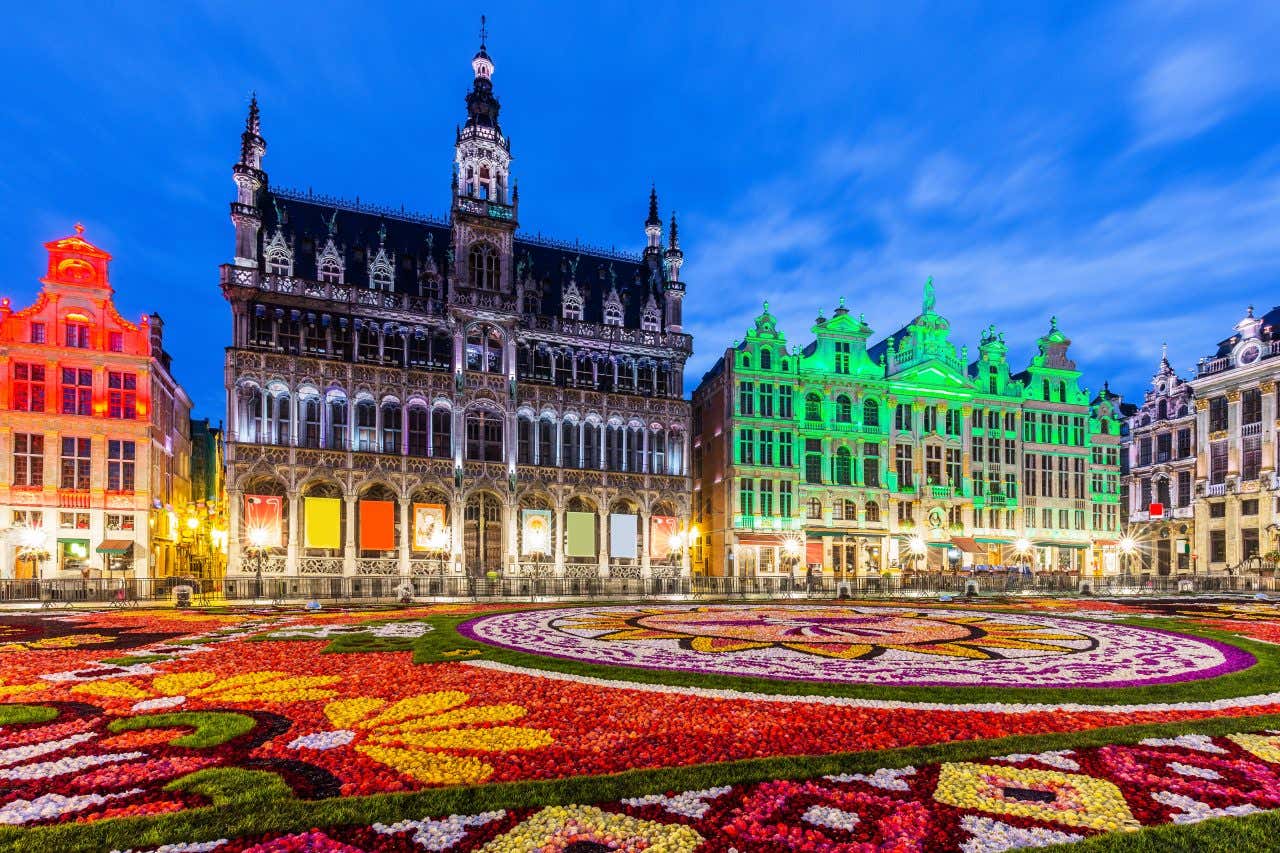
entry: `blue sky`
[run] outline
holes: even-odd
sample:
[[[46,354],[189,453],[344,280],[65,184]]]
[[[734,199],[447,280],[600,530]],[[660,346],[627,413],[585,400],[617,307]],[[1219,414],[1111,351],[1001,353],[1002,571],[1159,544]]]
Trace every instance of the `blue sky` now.
[[[993,322],[1006,332],[1018,367],[1056,313],[1093,390],[1106,378],[1131,399],[1139,396],[1167,339],[1174,366],[1188,373],[1252,303],[1270,309],[1280,280],[1280,4],[1164,2],[1118,4],[746,4],[333,4],[127,3],[96,13],[79,4],[27,4],[10,10],[0,70],[8,84],[0,108],[1,292],[24,304],[33,297],[44,264],[42,244],[83,221],[89,237],[116,255],[113,276],[126,317],[156,310],[165,316],[167,343],[200,414],[222,418],[222,352],[231,330],[216,271],[232,254],[230,175],[249,91],[260,95],[271,182],[434,213],[447,212],[453,126],[461,120],[481,10],[487,12],[504,128],[512,138],[526,230],[639,250],[649,182],[656,180],[664,211],[679,210],[689,292],[686,317],[696,345],[688,387],[748,325],[765,298],[794,343],[805,343],[814,317],[842,296],[882,334],[915,316],[924,277],[935,276],[939,310],[952,319],[955,342],[974,345],[979,329]]]

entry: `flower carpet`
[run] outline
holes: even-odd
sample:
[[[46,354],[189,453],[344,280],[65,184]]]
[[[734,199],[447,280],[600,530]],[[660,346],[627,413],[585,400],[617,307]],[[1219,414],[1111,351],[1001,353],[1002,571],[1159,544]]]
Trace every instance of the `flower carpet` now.
[[[791,602],[776,604],[440,605],[387,609],[53,612],[0,614],[0,848],[44,850],[247,850],[730,851],[996,851],[1280,809],[1280,648],[1268,641],[1280,623],[1280,606],[1241,599],[1210,601]]]

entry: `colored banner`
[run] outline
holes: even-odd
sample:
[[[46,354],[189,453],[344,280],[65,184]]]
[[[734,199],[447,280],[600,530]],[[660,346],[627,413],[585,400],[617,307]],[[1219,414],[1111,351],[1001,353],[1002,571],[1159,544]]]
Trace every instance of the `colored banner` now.
[[[593,557],[597,556],[596,537],[596,514],[587,512],[566,512],[566,532],[565,555],[572,557]]]
[[[673,551],[672,540],[678,534],[677,519],[673,517],[655,515],[651,517],[650,544],[649,549],[651,560],[663,560],[670,557]]]
[[[521,555],[528,555],[536,554],[543,555],[549,555],[552,551],[552,542],[551,538],[552,520],[551,511],[546,509],[523,509],[521,515]]]
[[[284,515],[284,499],[278,495],[244,495],[244,541],[257,548],[281,548],[284,544],[284,537],[280,520]]]
[[[638,555],[637,538],[637,516],[633,514],[613,513],[610,517],[610,557],[635,559]]]
[[[305,547],[316,548],[337,549],[341,548],[341,500],[336,498],[304,497]]]
[[[391,501],[369,500],[360,500],[359,505],[359,549],[364,550],[377,550],[384,551],[397,549],[395,538],[395,503]]]
[[[414,551],[447,551],[450,547],[450,531],[446,523],[446,509],[445,505],[416,503],[413,506],[413,524],[412,547]]]

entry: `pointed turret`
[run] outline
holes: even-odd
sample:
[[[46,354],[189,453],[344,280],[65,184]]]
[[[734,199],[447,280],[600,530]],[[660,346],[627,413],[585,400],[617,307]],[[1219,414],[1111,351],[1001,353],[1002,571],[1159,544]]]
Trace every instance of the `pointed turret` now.
[[[237,199],[231,203],[231,217],[235,228],[236,238],[234,262],[237,266],[257,267],[259,259],[258,236],[262,222],[261,212],[258,206],[259,192],[267,185],[267,176],[261,168],[267,145],[262,137],[259,106],[254,93],[251,98],[241,139],[240,158],[233,168],[233,176],[237,189]]]
[[[665,252],[664,257],[668,280],[672,282],[679,282],[679,275],[683,260],[683,253],[679,247],[677,221],[675,212],[673,211],[670,224],[669,245]]]
[[[673,210],[670,224],[669,245],[663,256],[663,263],[666,274],[666,280],[664,297],[665,315],[665,327],[669,331],[678,333],[682,331],[682,302],[685,291],[685,284],[680,281],[680,272],[683,261],[683,253],[679,247],[676,216]]]
[[[653,270],[661,263],[662,251],[661,243],[662,233],[662,224],[659,213],[656,185],[651,185],[648,215],[645,224],[645,231],[647,244],[644,254]]]

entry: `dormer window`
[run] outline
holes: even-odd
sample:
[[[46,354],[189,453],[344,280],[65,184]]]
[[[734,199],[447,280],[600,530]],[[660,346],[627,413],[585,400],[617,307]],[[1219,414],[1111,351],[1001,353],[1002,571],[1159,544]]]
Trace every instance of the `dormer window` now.
[[[583,320],[583,307],[580,299],[566,296],[563,306],[563,313],[564,319],[579,321]]]
[[[660,314],[656,307],[646,307],[641,316],[641,326],[642,330],[655,332],[660,331]]]
[[[319,281],[326,283],[337,284],[341,283],[342,275],[342,269],[334,259],[326,259],[320,264],[319,273]]]
[[[605,325],[620,326],[623,324],[623,313],[621,305],[614,302],[609,302],[604,308],[603,321]]]
[[[265,248],[266,265],[268,274],[284,276],[293,276],[293,254],[279,229],[271,237]]]

